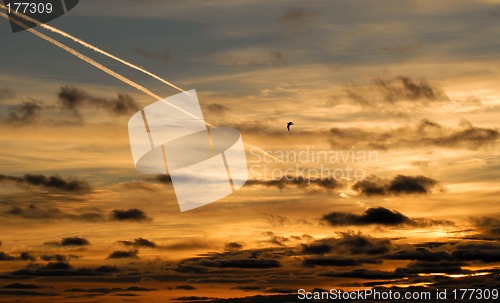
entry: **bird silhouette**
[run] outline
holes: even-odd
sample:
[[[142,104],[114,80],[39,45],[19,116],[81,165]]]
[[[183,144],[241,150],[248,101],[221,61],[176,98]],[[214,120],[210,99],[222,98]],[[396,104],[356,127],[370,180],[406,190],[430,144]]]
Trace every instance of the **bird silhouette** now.
[[[287,128],[290,133],[290,126],[294,125],[294,123],[292,122],[288,122],[287,124]]]

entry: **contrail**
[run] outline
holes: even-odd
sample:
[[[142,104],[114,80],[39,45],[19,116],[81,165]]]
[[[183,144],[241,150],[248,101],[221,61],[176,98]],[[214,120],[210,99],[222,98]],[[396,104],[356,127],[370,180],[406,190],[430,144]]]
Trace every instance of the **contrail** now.
[[[156,100],[162,99],[161,97],[144,87],[129,79],[110,69],[90,58],[70,47],[31,28],[25,24],[11,17],[10,21],[24,28],[31,33],[48,42],[70,53],[83,61],[88,63],[113,77],[138,90],[150,96]],[[209,127],[215,127],[215,126],[203,120],[189,112],[165,100],[163,100],[166,104],[186,114],[191,117],[204,123],[207,127],[207,131],[210,131]],[[253,148],[264,154],[269,156],[280,162],[284,162],[256,146],[248,144]],[[0,16],[9,21],[9,17],[4,13],[0,12]],[[4,5],[0,3],[0,8],[6,9]],[[112,55],[109,55],[122,61],[127,62]],[[141,111],[144,118],[144,113],[142,109]],[[140,68],[139,68],[145,72],[150,73]],[[185,91],[176,87],[183,92]],[[134,65],[129,63],[126,65]],[[154,74],[149,73],[158,78]]]
[[[90,58],[67,46],[29,27],[23,23],[15,19],[11,19],[9,20],[24,28],[33,34],[44,40],[57,46],[86,62],[99,69],[121,81],[139,90],[152,97],[157,99],[161,99],[161,97],[155,94],[146,88],[119,74],[106,67]],[[10,19],[5,13],[0,12],[0,16],[8,20]]]
[[[131,80],[108,68],[72,48],[67,46],[62,43],[43,34],[29,27],[23,23],[15,19],[11,19],[11,21],[20,26],[24,28],[33,34],[46,41],[53,44],[70,53],[80,59],[103,71],[108,74],[117,79],[131,86],[152,97],[156,100],[162,99],[161,97],[142,86]],[[206,124],[207,126],[214,127],[214,126],[200,119],[196,116],[173,104],[165,100],[163,101],[168,104],[168,105]],[[9,20],[9,16],[1,12],[0,11],[0,16],[8,20]]]
[[[39,26],[45,29],[58,34],[66,38],[70,39],[79,44],[90,49],[119,62],[148,75],[184,93],[183,89],[164,79],[134,64],[122,59],[103,50],[80,39],[68,33],[63,31],[41,22],[26,15],[18,12],[12,11],[12,13],[21,18],[27,21],[34,23]],[[7,12],[6,6],[0,3],[0,7]]]

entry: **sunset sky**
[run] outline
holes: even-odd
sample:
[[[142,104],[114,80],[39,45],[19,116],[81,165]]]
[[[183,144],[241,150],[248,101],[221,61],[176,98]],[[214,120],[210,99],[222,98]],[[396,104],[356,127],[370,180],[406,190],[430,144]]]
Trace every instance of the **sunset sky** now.
[[[0,18],[1,57],[0,81],[0,302],[298,302],[297,290],[413,289],[454,289],[466,286],[491,289],[500,288],[500,130],[500,4],[497,0],[399,1],[337,1],[189,0],[179,1],[83,0],[74,9],[49,24],[165,78],[185,90],[196,89],[206,121],[213,125],[233,127],[241,131],[247,158],[250,179],[240,191],[214,203],[185,213],[180,211],[169,175],[143,175],[134,168],[126,123],[135,112],[157,100],[125,84],[27,31],[13,34],[7,20]],[[179,92],[154,79],[37,26],[37,30],[81,52],[164,98]],[[288,121],[294,122],[290,133],[285,127]]]

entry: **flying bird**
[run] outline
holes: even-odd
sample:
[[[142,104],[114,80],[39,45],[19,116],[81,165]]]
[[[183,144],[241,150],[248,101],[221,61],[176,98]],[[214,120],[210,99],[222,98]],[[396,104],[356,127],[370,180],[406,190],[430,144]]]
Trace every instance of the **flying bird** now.
[[[290,126],[294,125],[294,123],[292,122],[288,122],[287,124],[287,128],[290,133]]]

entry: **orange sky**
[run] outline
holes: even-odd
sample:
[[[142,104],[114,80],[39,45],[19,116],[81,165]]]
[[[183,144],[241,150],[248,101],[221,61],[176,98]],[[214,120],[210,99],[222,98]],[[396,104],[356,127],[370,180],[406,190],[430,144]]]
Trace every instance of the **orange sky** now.
[[[185,89],[197,89],[204,116],[209,124],[239,128],[245,145],[250,179],[240,191],[210,205],[181,214],[170,180],[136,172],[131,155],[126,122],[138,109],[156,101],[28,33],[11,33],[7,22],[0,22],[0,33],[6,61],[0,70],[0,228],[0,301],[61,302],[124,302],[166,302],[185,297],[185,302],[223,302],[216,298],[238,297],[237,302],[297,301],[297,290],[425,285],[428,289],[457,287],[474,283],[481,288],[498,288],[500,162],[498,118],[500,111],[498,44],[500,7],[493,1],[408,1],[403,4],[392,1],[317,2],[219,1],[150,1],[142,6],[128,0],[118,7],[115,1],[86,1],[64,16],[49,23],[166,78]],[[50,33],[44,32],[165,97],[177,91]],[[253,145],[282,160],[266,158]],[[292,132],[286,130],[286,122],[293,121]]]

